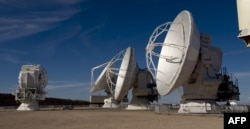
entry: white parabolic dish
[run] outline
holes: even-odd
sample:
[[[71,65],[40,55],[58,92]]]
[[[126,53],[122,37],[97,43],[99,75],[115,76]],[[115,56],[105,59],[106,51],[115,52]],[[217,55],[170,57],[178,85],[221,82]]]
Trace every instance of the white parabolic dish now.
[[[156,77],[157,89],[160,95],[166,95],[183,84],[188,81],[189,77],[194,69],[195,65],[196,65],[199,53],[200,45],[200,35],[193,20],[192,16],[190,12],[185,10],[178,14],[172,23],[168,32],[165,38],[164,43],[162,47],[158,62]]]
[[[114,97],[115,100],[122,100],[127,93],[130,88],[132,87],[136,77],[136,72],[137,68],[135,58],[134,50],[130,47],[129,46],[126,50],[126,51],[121,64],[117,78],[115,90]]]

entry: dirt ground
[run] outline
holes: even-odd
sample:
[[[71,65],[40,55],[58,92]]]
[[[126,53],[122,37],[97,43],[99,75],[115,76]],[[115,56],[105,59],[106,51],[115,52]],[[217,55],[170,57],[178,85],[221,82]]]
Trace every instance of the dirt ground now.
[[[12,111],[0,111],[0,129],[223,129],[223,115],[195,115],[165,114],[167,113],[162,114],[156,113],[153,111],[131,111],[121,110],[99,109],[81,109],[79,110],[58,110],[52,111],[48,110],[32,111],[25,111],[23,112],[11,110]]]

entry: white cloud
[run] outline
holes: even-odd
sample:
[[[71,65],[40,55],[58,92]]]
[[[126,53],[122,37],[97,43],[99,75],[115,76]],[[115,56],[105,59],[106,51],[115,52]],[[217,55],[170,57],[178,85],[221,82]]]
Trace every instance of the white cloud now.
[[[17,57],[20,57],[21,55],[25,55],[29,53],[27,51],[23,51],[14,49],[0,49],[0,60],[11,63],[18,64],[28,63],[29,62],[21,61],[20,58]]]
[[[83,1],[77,0],[69,0],[71,1],[57,0],[55,1],[43,0],[43,2],[32,1],[30,0],[22,1],[12,0],[8,1],[0,0],[0,4],[1,3],[7,7],[5,8],[9,7],[8,10],[12,10],[12,9],[18,12],[17,14],[13,14],[13,13],[7,11],[6,15],[0,13],[0,40],[5,40],[14,39],[31,35],[44,31],[52,29],[60,25],[60,21],[61,22],[68,19],[78,12],[85,10],[86,9],[80,9],[73,6],[73,5]],[[47,5],[49,5],[51,9],[47,9]]]
[[[16,57],[12,55],[6,54],[2,55],[0,55],[0,60],[12,63],[17,64],[21,64],[26,63],[28,62],[21,61]]]
[[[89,89],[90,83],[91,82],[84,83],[86,82],[74,82],[60,81],[49,81],[49,83],[47,87],[45,88],[48,90],[52,90],[65,88],[69,88],[80,87],[84,88],[88,87]]]
[[[40,24],[40,25],[32,23],[21,23],[21,24],[10,25],[3,29],[0,28],[0,39],[3,40],[14,39],[27,36],[30,35],[35,34],[39,32],[51,29],[55,27],[56,26],[52,26],[44,25]]]
[[[37,51],[44,55],[49,56],[50,56],[50,57],[54,55],[55,52],[56,54],[57,47],[66,40],[73,37],[74,36],[81,31],[82,27],[81,26],[76,24],[77,25],[75,25],[71,27],[65,27],[61,33],[58,33],[50,37],[46,37],[48,38],[44,41],[41,41],[39,46],[38,44],[36,48],[38,49]],[[39,51],[42,49],[44,51]]]
[[[77,99],[81,99],[85,98],[87,100],[89,96],[90,92],[89,93],[90,86],[90,82],[86,82],[70,81],[49,81],[49,83],[45,90],[46,91],[48,92],[47,97],[49,96],[52,97],[66,98]]]
[[[240,50],[227,52],[223,54],[225,56],[238,55],[249,53],[250,51],[249,49],[243,49],[245,50]]]
[[[7,55],[1,55],[0,58],[2,60],[13,63],[19,63],[19,60],[11,56]]]
[[[63,4],[76,4],[80,2],[85,2],[88,0],[53,0],[53,2]]]
[[[27,51],[23,51],[14,49],[0,49],[0,54],[1,52],[6,53],[19,54],[19,55],[22,54],[28,54],[28,52]]]
[[[18,0],[0,0],[0,3],[5,6],[7,6],[19,8],[36,7],[40,7],[41,5],[44,6],[53,6],[55,5],[60,6],[64,6],[73,5],[84,2],[87,2],[87,0],[39,0],[35,1],[33,0],[20,0],[22,1]]]
[[[234,74],[239,80],[239,78],[244,79],[242,78],[246,79],[244,78],[250,78],[250,72],[235,72]]]

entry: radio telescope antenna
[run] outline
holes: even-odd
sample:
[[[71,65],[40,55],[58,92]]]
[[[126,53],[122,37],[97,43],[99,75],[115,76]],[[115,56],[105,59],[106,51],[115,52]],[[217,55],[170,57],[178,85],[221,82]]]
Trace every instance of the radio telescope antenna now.
[[[46,71],[39,65],[23,65],[19,74],[18,80],[19,84],[15,93],[15,100],[21,102],[21,104],[18,108],[17,110],[19,111],[38,110],[39,110],[38,102],[37,101],[41,100],[45,100],[45,97],[46,93],[44,90],[48,82],[48,79]]]
[[[132,95],[132,99],[130,103],[127,108],[129,110],[146,110],[150,109],[149,104],[153,101],[158,99],[158,94],[155,88],[155,83],[152,76],[148,70],[146,69],[139,69],[136,62],[134,49],[130,47],[129,47],[121,53],[124,53],[122,54],[121,58],[113,58],[112,61],[114,66],[119,66],[117,67],[111,68],[107,73],[108,81],[110,85],[110,88],[114,86],[113,90],[114,100],[119,102],[120,101],[127,95],[129,89],[133,88]],[[113,74],[117,75],[117,79],[113,81],[110,77],[110,73]]]
[[[156,78],[157,88],[160,95],[166,95],[172,91],[180,86],[184,79],[189,78],[197,62],[199,53],[200,45],[200,35],[194,23],[190,13],[186,11],[184,11],[178,15],[172,23],[170,22],[165,23],[157,27],[151,36],[148,43],[147,48],[147,67]],[[167,32],[164,42],[156,42],[158,37],[165,32]],[[155,47],[162,47],[160,54],[154,51]],[[154,63],[153,56],[155,56],[159,58],[158,62],[158,66]]]
[[[107,63],[103,64],[106,65],[106,66],[96,81],[93,78],[92,83],[92,87],[91,91],[94,92],[98,90],[105,89],[110,97],[108,99],[104,99],[104,103],[103,107],[106,108],[116,108],[120,107],[119,103],[126,97],[128,91],[132,86],[132,85],[135,80],[136,70],[136,66],[134,54],[133,50],[130,46],[129,48],[122,50]]]
[[[114,67],[109,69],[107,73],[106,74],[107,78],[107,82],[108,82],[112,96],[111,98],[104,100],[107,102],[104,104],[108,105],[105,107],[109,107],[110,103],[116,102],[120,103],[119,102],[124,99],[125,95],[126,97],[128,93],[128,90],[132,88],[134,84],[136,78],[137,70],[134,51],[131,47],[129,47],[126,49],[121,51],[118,55],[113,58],[112,57],[111,63]],[[113,80],[111,78],[113,74],[117,76],[117,79]]]
[[[183,93],[179,113],[213,113],[218,112],[215,101],[219,98],[217,94],[219,86],[222,82],[222,75],[218,74],[221,66],[222,55],[222,51],[218,48],[213,47],[211,44],[211,37],[205,34],[200,34],[197,28],[190,12],[185,10],[177,15],[173,22],[168,22],[161,25],[156,28],[150,38],[148,44],[146,48],[147,67],[154,77],[156,81],[158,91],[160,95],[167,95],[177,88],[183,85]],[[159,38],[163,35],[161,34],[165,34],[165,38],[164,41],[159,41]],[[231,96],[235,96],[239,95],[237,89]],[[226,85],[227,88],[230,85]],[[231,97],[226,98],[228,99]]]
[[[90,92],[93,93],[103,90],[105,91],[107,95],[105,96],[101,95],[95,96],[97,95],[92,95],[91,94],[90,99],[91,107],[94,104],[98,104],[98,105],[103,103],[105,99],[112,97],[111,91],[112,91],[109,86],[107,79],[106,73],[107,73],[109,69],[113,67],[112,64],[112,60],[108,62],[92,68],[91,71],[91,87]],[[100,74],[99,75],[97,79],[95,77],[95,72],[102,68],[104,68]],[[112,80],[116,80],[117,76],[113,74],[110,74],[109,78]],[[111,107],[119,107],[117,102],[114,102],[110,105],[114,105]],[[105,107],[107,106],[102,105]]]
[[[103,107],[106,108],[116,108],[120,107],[119,103],[126,97],[127,97],[128,92],[132,87],[133,89],[133,94],[131,103],[128,109],[147,109],[150,101],[156,100],[158,94],[155,88],[154,90],[155,85],[148,85],[153,83],[153,79],[151,75],[147,70],[143,70],[138,68],[136,63],[134,50],[130,47],[128,47],[128,48],[121,51],[107,63],[104,64],[93,68],[92,71],[97,68],[101,67],[105,67],[102,65],[106,65],[106,66],[99,76],[97,80],[93,79],[92,80],[92,85],[91,92],[94,92],[100,90],[105,89],[110,97],[109,98],[104,100],[104,104]],[[94,78],[93,74],[92,73],[92,78]]]

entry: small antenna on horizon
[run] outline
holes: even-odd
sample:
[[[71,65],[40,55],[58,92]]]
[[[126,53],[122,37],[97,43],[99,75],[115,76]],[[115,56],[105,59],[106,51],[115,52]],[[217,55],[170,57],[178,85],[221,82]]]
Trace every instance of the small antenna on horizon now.
[[[23,65],[19,74],[18,80],[19,84],[16,91],[15,92],[15,100],[21,102],[21,104],[18,108],[17,110],[20,111],[39,110],[38,100],[45,100],[45,97],[46,93],[44,90],[48,83],[48,79],[46,71],[39,65]]]

